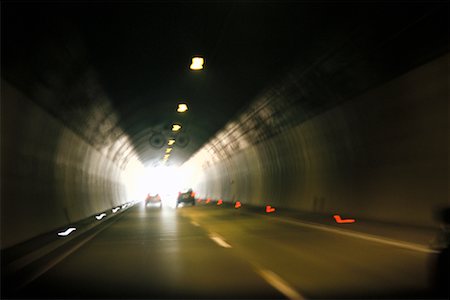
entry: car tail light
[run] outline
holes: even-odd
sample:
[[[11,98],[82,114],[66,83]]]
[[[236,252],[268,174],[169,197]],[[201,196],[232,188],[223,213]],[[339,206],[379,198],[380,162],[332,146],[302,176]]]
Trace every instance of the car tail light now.
[[[191,192],[191,197],[195,197],[195,192]]]

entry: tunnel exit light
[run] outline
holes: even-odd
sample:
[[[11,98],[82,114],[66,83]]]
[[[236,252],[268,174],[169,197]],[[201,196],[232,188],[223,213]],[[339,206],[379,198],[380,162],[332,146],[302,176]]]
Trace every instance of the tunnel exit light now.
[[[204,59],[201,57],[193,57],[192,60],[192,62],[190,66],[190,69],[195,70],[199,70],[203,69]]]

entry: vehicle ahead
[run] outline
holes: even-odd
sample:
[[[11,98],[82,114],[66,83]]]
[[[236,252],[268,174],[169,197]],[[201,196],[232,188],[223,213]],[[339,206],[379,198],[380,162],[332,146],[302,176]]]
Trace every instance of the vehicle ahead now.
[[[187,190],[189,191],[182,193],[183,192],[179,192],[176,205],[178,207],[179,204],[182,203],[184,204],[189,203],[193,206],[195,206],[195,194],[192,190],[192,189]]]
[[[150,206],[156,206],[161,208],[162,207],[162,203],[161,198],[159,195],[160,194],[153,195],[147,194],[147,196],[145,200],[145,207]]]

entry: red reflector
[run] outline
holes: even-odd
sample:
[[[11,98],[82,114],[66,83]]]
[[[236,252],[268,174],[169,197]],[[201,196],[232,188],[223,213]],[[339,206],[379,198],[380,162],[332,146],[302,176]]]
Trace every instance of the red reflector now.
[[[235,204],[235,208],[240,208],[242,206],[240,202],[238,200]]]
[[[340,224],[348,223],[352,223],[356,222],[355,219],[343,219],[339,216],[341,215],[335,215],[333,216],[336,222]]]
[[[267,213],[271,213],[275,211],[275,208],[270,206],[271,205],[267,205],[266,207],[266,211]]]

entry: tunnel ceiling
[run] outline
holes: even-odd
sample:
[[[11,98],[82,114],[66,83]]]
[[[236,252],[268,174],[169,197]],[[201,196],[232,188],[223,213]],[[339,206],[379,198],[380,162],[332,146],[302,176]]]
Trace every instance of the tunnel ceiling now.
[[[180,122],[183,127],[169,164],[180,164],[192,155],[232,118],[293,68],[302,73],[314,70],[318,63],[334,53],[342,53],[328,66],[337,76],[329,76],[331,82],[345,90],[344,95],[351,95],[361,91],[361,86],[338,82],[339,70],[348,70],[349,63],[357,61],[353,76],[369,78],[375,73],[383,80],[423,62],[411,60],[393,63],[396,57],[408,57],[409,53],[421,51],[424,46],[419,44],[413,49],[403,49],[400,42],[393,55],[387,56],[383,45],[398,34],[433,12],[436,8],[413,3],[385,4],[370,4],[234,3],[219,2],[215,3],[98,3],[94,4],[62,3],[8,3],[2,6],[2,77],[14,85],[91,144],[98,148],[110,141],[126,138],[129,142],[117,147],[113,160],[135,151],[143,163],[152,165],[161,161],[166,147],[157,145],[172,135],[170,128],[173,122]],[[317,101],[308,100],[307,107],[313,111],[334,104],[323,97],[316,97]],[[190,71],[191,57],[199,55],[205,58],[205,69],[201,71]],[[176,104],[184,101],[190,106],[186,114],[176,114]],[[381,63],[376,67],[363,65],[368,60]],[[390,71],[381,70],[381,65]]]

